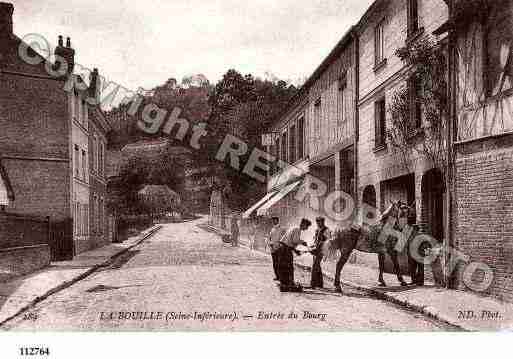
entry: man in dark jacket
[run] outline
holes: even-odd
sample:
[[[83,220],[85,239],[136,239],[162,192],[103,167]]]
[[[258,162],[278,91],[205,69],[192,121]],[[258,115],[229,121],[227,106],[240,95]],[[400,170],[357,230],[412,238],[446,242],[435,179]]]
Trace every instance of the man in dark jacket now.
[[[323,258],[322,249],[323,244],[332,236],[329,229],[325,224],[325,217],[319,217],[316,219],[317,227],[318,227],[315,233],[313,248],[310,253],[313,255],[313,262],[311,272],[311,288],[323,288],[323,276],[322,271],[321,262]]]

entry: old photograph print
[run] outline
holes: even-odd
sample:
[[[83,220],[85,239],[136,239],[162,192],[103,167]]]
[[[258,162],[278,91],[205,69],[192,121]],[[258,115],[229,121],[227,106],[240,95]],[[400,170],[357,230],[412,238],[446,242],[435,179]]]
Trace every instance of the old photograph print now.
[[[92,332],[231,332],[235,331],[282,332],[425,332],[510,331],[513,327],[513,0],[332,0],[318,1],[148,0],[13,0],[0,3],[0,329],[5,332],[79,331]],[[20,356],[50,356],[44,347],[20,347]]]

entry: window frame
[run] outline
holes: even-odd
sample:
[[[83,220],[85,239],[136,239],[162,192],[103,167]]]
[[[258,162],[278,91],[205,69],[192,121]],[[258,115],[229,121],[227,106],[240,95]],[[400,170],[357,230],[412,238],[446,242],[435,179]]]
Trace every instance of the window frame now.
[[[297,122],[297,132],[298,130],[297,139],[298,143],[297,147],[298,155],[298,160],[300,160],[304,159],[305,155],[305,118],[304,114],[302,114],[298,117]]]
[[[74,164],[75,162],[74,171],[74,177],[76,178],[80,178],[80,149],[78,145],[76,144],[74,144]]]
[[[409,101],[410,117],[410,125],[412,131],[422,128],[422,110],[421,103],[419,100],[422,90],[420,80],[414,73],[408,78],[407,83]]]
[[[288,129],[288,142],[289,160],[291,164],[295,163],[297,160],[297,132],[297,127],[295,122],[293,122]]]
[[[280,146],[281,144],[280,152],[280,156],[281,160],[285,163],[288,163],[288,136],[287,131],[286,129],[282,131],[280,135]]]
[[[386,61],[385,52],[385,35],[384,37],[385,29],[385,18],[383,18],[377,22],[374,28],[374,46],[375,64],[375,68],[379,67]]]
[[[375,149],[380,149],[386,147],[386,98],[384,95],[375,100],[374,104],[375,110],[375,140],[374,138],[375,145]]]
[[[407,37],[410,38],[417,34],[420,29],[419,19],[420,21],[419,14],[419,4],[418,0],[407,0]]]

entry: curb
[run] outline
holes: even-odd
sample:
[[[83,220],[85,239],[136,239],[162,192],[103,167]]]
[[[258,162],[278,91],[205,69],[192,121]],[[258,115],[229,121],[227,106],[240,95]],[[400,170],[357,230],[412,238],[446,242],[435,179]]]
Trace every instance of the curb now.
[[[400,299],[386,292],[375,289],[371,287],[362,285],[341,279],[341,284],[366,292],[379,299],[398,305],[419,313],[443,323],[452,326],[459,330],[469,332],[475,332],[473,328],[457,323],[443,314],[438,312],[435,307],[421,305],[404,299]],[[302,270],[311,271],[311,266],[305,265],[301,263],[294,262],[294,265]],[[334,280],[334,276],[330,273],[323,271],[323,276],[332,281]],[[269,254],[254,249],[253,252],[257,252],[263,256],[269,257]],[[214,227],[209,226],[214,234],[219,235]],[[241,247],[250,248],[247,246],[241,244]],[[205,228],[198,227],[205,230]]]
[[[454,327],[459,330],[471,332],[475,330],[455,322],[450,318],[446,317],[444,314],[437,312],[436,308],[429,306],[424,306],[404,299],[400,299],[386,292],[375,289],[371,287],[358,284],[345,280],[341,279],[341,284],[369,293],[377,298],[406,308],[422,314],[443,323]],[[298,263],[294,263],[296,267],[304,270],[311,271],[311,266]],[[334,281],[334,276],[330,273],[323,272],[323,276],[328,279]]]
[[[7,323],[33,307],[40,302],[46,299],[50,296],[65,289],[89,276],[98,270],[105,267],[109,266],[115,259],[129,251],[131,249],[139,245],[159,231],[163,227],[159,224],[151,229],[133,244],[121,250],[107,259],[102,263],[93,266],[81,274],[71,279],[66,281],[51,289],[42,295],[35,298],[12,315],[1,322],[0,323],[0,329]]]

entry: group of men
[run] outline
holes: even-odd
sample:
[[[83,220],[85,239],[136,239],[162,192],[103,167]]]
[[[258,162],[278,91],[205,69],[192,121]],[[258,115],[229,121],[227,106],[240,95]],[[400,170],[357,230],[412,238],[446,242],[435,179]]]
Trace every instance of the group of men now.
[[[295,252],[298,255],[310,252],[313,256],[313,262],[311,274],[311,288],[323,288],[323,277],[321,263],[323,258],[322,247],[325,242],[330,238],[331,234],[325,223],[325,218],[321,217],[316,218],[317,229],[315,233],[313,246],[309,246],[308,243],[301,238],[303,232],[309,229],[312,224],[310,220],[303,218],[300,222],[299,227],[293,226],[289,230],[285,231],[281,225],[279,217],[272,217],[273,226],[267,240],[267,244],[270,248],[275,276],[275,280],[280,282],[280,291],[285,292],[302,292],[302,286],[294,282],[294,275],[293,256]],[[307,247],[307,250],[302,252],[296,248],[301,245]]]

